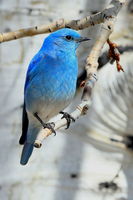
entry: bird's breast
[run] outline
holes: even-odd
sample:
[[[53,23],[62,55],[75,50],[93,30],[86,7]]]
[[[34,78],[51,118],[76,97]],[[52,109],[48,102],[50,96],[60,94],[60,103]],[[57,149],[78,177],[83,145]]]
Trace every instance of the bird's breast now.
[[[54,110],[59,112],[60,111],[66,107],[70,102],[74,96],[76,88],[77,76],[78,71],[77,62],[75,62],[69,61],[65,63],[63,60],[63,62],[49,63],[47,61],[47,67],[45,67],[41,66],[41,71],[34,76],[32,80],[28,85],[26,91],[25,96],[27,107],[28,110],[37,112],[38,108],[40,111],[43,107],[45,111],[47,110],[52,112],[53,107],[55,108]]]

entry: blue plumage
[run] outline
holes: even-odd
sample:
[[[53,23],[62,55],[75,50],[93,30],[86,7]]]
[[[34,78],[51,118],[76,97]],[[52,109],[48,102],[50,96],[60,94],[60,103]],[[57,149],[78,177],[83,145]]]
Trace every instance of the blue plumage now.
[[[31,61],[27,73],[24,92],[25,110],[27,113],[26,118],[30,123],[26,123],[24,118],[23,120],[23,130],[27,130],[24,126],[27,125],[28,127],[28,131],[23,131],[21,138],[20,139],[20,143],[24,145],[21,158],[21,164],[24,165],[27,163],[33,149],[33,145],[38,133],[42,126],[36,118],[35,119],[34,113],[38,113],[39,116],[45,123],[49,121],[50,118],[58,114],[62,110],[68,106],[74,96],[76,88],[76,84],[78,72],[78,65],[76,53],[77,48],[82,41],[89,40],[84,38],[82,38],[75,30],[64,28],[52,33],[45,39],[43,44],[41,48]]]

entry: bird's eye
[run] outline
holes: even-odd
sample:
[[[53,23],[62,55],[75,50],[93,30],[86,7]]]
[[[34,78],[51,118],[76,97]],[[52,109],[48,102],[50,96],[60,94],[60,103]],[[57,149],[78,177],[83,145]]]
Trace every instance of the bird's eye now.
[[[65,38],[70,41],[71,40],[73,40],[73,37],[71,35],[67,35]]]

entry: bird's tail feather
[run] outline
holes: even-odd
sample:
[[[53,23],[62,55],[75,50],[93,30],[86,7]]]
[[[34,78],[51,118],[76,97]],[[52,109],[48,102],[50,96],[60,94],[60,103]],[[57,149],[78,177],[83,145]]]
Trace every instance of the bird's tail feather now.
[[[25,165],[26,165],[32,153],[34,145],[31,143],[25,142],[22,152],[20,163],[20,164]]]

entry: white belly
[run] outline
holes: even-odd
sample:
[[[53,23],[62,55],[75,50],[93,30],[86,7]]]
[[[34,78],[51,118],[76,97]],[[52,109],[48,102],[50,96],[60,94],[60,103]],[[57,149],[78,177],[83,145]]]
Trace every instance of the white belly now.
[[[36,105],[35,103],[35,108],[32,110],[36,110],[34,111],[37,112],[39,117],[44,121],[44,123],[48,122],[51,118],[55,116],[61,111],[65,109],[70,103],[72,99],[65,101],[61,102],[61,101],[57,103],[58,102],[54,103],[56,102],[51,103],[53,102],[50,103],[49,101],[48,103],[44,102],[38,102]],[[31,123],[37,124],[35,125],[40,125],[40,122],[34,117],[33,112],[31,113],[32,112],[28,112],[29,120],[33,122]]]

